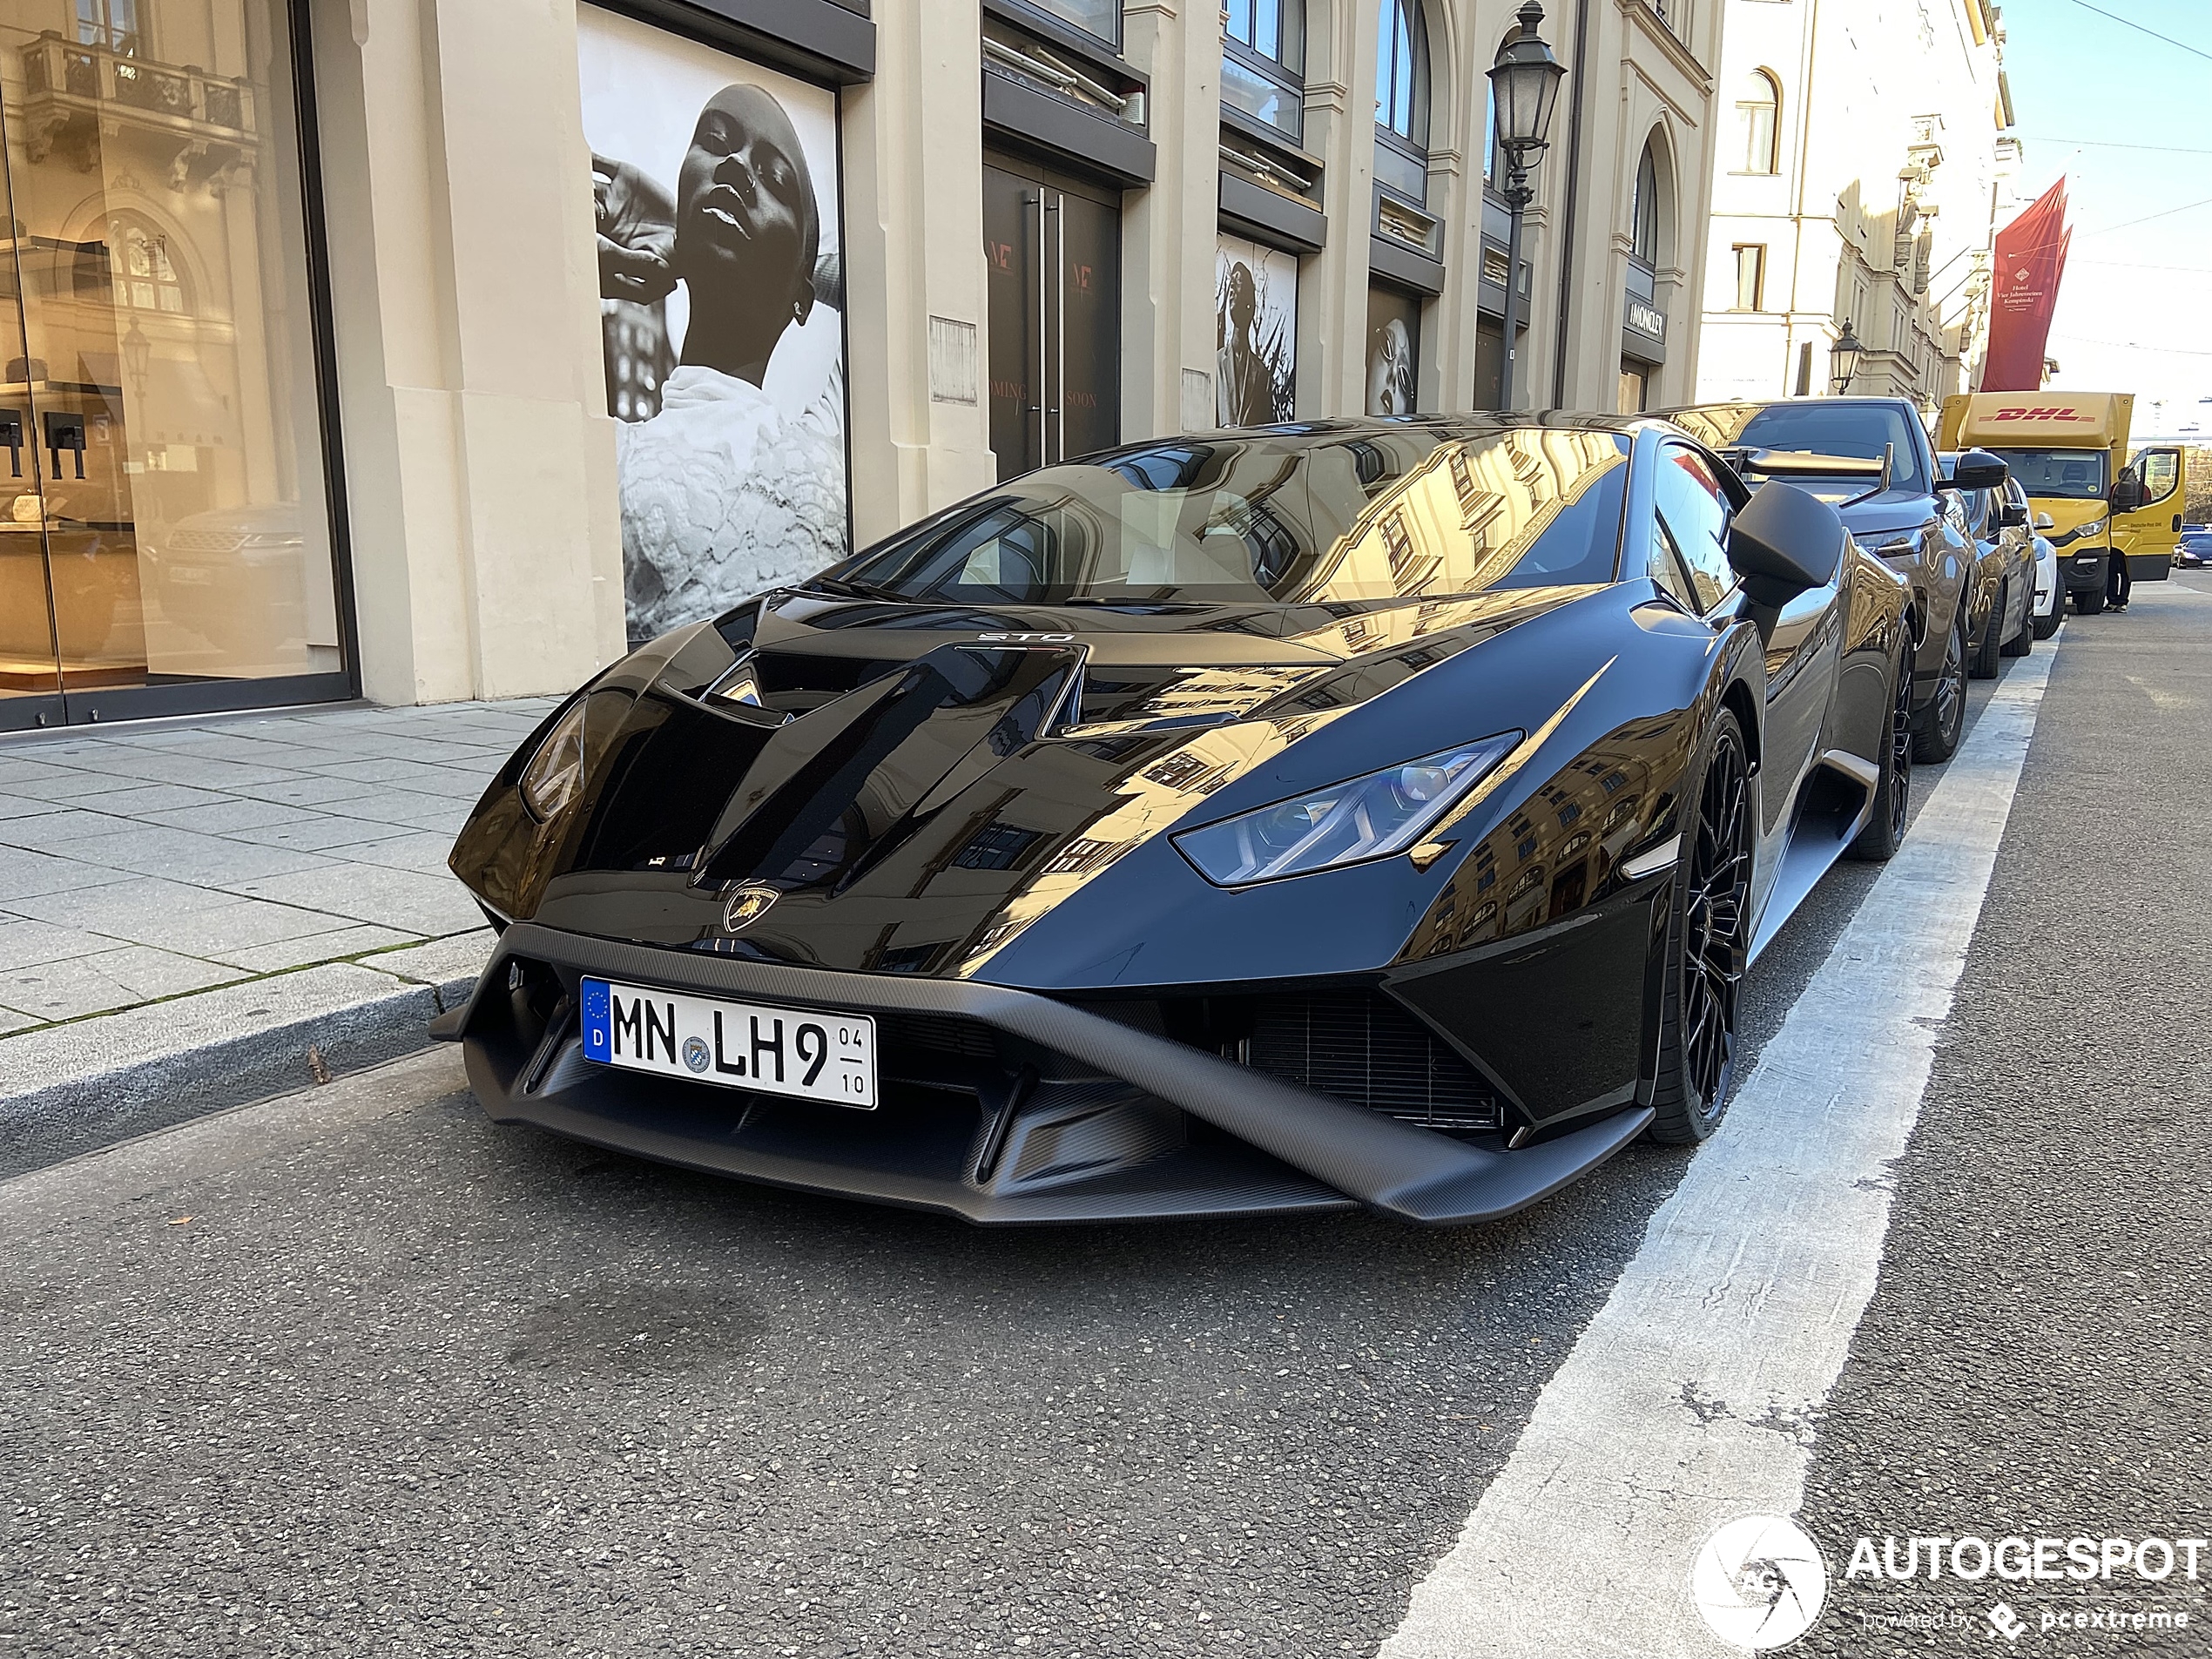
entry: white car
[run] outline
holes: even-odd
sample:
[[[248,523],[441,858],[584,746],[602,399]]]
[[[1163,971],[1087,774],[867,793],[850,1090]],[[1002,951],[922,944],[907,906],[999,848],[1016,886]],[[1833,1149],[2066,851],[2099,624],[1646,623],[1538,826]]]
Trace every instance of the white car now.
[[[2036,640],[2049,639],[2058,631],[2065,612],[2065,590],[2060,561],[2053,544],[2044,533],[2054,525],[2048,513],[2034,512],[2031,519],[2035,568],[2033,631]],[[2023,488],[2016,479],[2008,478],[2005,488],[2006,499],[2024,508],[2029,504]]]

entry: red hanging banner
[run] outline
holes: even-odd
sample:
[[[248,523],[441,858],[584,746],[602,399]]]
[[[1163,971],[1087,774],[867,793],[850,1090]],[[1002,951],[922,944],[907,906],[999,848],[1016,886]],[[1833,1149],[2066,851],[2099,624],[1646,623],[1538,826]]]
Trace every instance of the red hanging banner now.
[[[1996,235],[1994,247],[1994,271],[1988,342],[1980,389],[1986,392],[2039,390],[2042,384],[2046,347],[2071,233],[2065,224],[2067,205],[2066,181],[2063,177]]]

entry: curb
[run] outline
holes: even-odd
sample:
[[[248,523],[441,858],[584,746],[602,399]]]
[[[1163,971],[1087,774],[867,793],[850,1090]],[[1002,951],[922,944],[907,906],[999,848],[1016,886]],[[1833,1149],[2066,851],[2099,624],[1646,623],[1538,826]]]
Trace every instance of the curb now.
[[[428,1046],[430,1019],[464,1002],[492,946],[489,934],[476,932],[358,961],[320,964],[32,1031],[0,1041],[0,1179],[212,1112],[312,1086]]]

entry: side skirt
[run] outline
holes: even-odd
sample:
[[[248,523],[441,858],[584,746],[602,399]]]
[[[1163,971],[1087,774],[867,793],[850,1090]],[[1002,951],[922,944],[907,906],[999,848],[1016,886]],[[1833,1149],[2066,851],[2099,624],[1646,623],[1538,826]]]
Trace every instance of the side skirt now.
[[[1824,750],[1804,785],[1791,833],[1750,948],[1750,961],[1754,962],[1822,878],[1842,856],[1871,819],[1879,774],[1873,764],[1844,750]]]

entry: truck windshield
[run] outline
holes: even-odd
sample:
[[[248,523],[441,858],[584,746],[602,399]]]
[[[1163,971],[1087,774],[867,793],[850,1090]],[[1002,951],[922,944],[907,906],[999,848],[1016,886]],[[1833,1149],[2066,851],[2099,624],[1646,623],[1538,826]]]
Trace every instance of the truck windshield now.
[[[1398,430],[1174,440],[1045,469],[1010,481],[972,506],[923,524],[814,578],[875,597],[971,604],[1318,603],[1440,597],[1501,589],[1602,583],[1613,580],[1623,512],[1629,440],[1612,430],[1530,428],[1453,432],[1411,424]]]
[[[2107,452],[2102,449],[2042,449],[1993,448],[1990,451],[2006,461],[2030,497],[2099,500],[2107,496]]]

